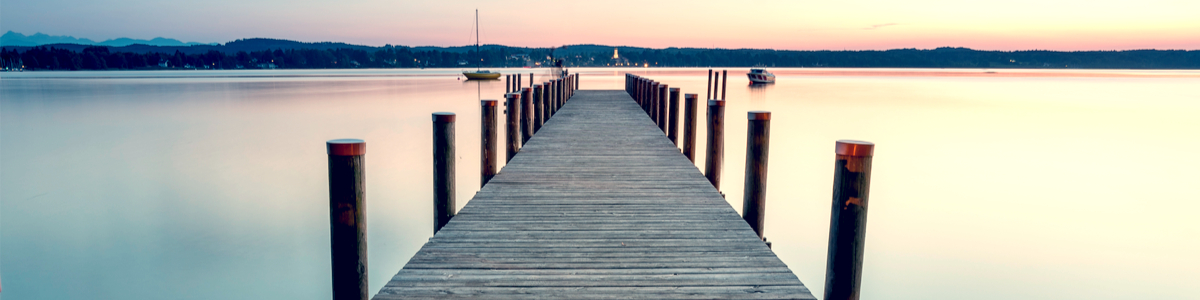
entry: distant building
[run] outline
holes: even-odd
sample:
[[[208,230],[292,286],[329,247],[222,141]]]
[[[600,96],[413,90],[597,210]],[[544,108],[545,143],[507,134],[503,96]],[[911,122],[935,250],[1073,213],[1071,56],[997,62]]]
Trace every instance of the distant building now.
[[[618,50],[617,48],[614,48],[614,53],[612,59],[616,60],[619,59]]]
[[[163,68],[168,68],[169,66],[169,62],[167,61],[161,61],[158,65]]]

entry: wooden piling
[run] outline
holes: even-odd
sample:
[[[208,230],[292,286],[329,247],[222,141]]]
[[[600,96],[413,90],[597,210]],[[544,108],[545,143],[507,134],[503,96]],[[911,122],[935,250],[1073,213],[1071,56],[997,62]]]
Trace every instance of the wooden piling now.
[[[512,83],[511,78],[512,75],[505,75],[506,94],[511,92]]]
[[[765,239],[764,233],[765,211],[765,202],[771,113],[766,111],[749,111],[748,116],[748,121],[744,189],[743,218],[758,235],[760,239]]]
[[[712,95],[711,97],[712,87],[713,71],[712,69],[708,69],[708,76],[706,90],[706,98],[704,99],[713,99]]]
[[[650,104],[652,100],[649,92],[651,84],[650,80],[644,78],[641,90],[641,96],[643,100],[643,108],[649,116],[651,112],[651,108]]]
[[[723,136],[724,122],[723,118],[724,114],[725,100],[713,99],[708,101],[708,119],[707,145],[705,171],[705,177],[712,183],[714,187],[720,190],[720,185],[721,173],[723,165],[723,146],[724,134]]]
[[[667,107],[667,134],[668,138],[673,144],[677,146],[679,145],[678,136],[678,126],[679,112],[678,112],[680,88],[669,88],[669,103]]]
[[[661,84],[658,89],[657,98],[657,113],[656,117],[661,131],[665,134],[667,133],[668,125],[667,123],[668,119],[668,114],[667,110],[669,102],[668,96],[669,86],[666,84]]]
[[[522,77],[514,73],[515,81],[513,89],[515,91],[520,88],[522,87]]]
[[[541,90],[538,85],[534,85],[531,90],[533,94],[532,98],[534,105],[533,126],[534,127],[533,131],[536,135],[536,132],[540,131],[545,119],[544,116],[544,112],[547,108],[543,101],[541,99],[542,95]]]
[[[368,300],[367,244],[365,204],[365,142],[357,139],[340,139],[327,141],[329,188],[332,287],[334,300]]]
[[[505,95],[506,132],[506,163],[510,161],[518,152],[520,147],[520,99],[519,94],[514,93],[510,93]]]
[[[557,104],[565,103],[565,81],[562,77],[556,80],[555,87],[556,88],[555,92],[557,97]]]
[[[534,83],[534,73],[529,73],[529,78],[530,86],[531,88]]]
[[[663,123],[659,121],[659,104],[660,98],[659,93],[660,87],[662,83],[656,81],[653,82],[649,91],[651,99],[650,116],[656,125],[660,125]]]
[[[481,166],[480,170],[481,174],[481,187],[485,185],[496,174],[497,168],[497,139],[498,135],[497,120],[497,100],[481,100],[480,104],[481,108]]]
[[[637,81],[636,86],[637,99],[641,108],[648,114],[649,112],[646,105],[645,92],[645,86],[646,82],[644,78],[639,77]]]
[[[697,100],[698,94],[685,94],[684,125],[682,153],[693,163],[695,163],[696,127],[696,122],[695,118],[697,107]]]
[[[547,81],[548,87],[547,89],[548,97],[547,101],[556,105],[559,101],[557,90],[557,84],[558,84],[556,79],[552,79]]]
[[[857,300],[859,297],[865,241],[870,176],[874,144],[869,142],[846,140],[838,140],[836,144],[835,151],[836,155],[834,184],[825,287],[825,300]]]
[[[722,76],[721,101],[722,100],[726,100],[727,85],[728,75],[728,71],[723,69]]]
[[[721,83],[721,74],[720,72],[716,72],[714,73],[713,74],[713,96],[708,98],[716,98],[716,100],[721,100],[719,99],[722,98],[717,96],[720,95],[721,86],[720,81]]]
[[[522,88],[520,95],[522,111],[521,112],[521,121],[522,144],[524,145],[534,134],[533,120],[534,108],[531,88]]]
[[[446,112],[433,113],[433,148],[434,176],[433,180],[434,196],[434,234],[446,225],[455,214],[455,114]]]
[[[544,117],[547,121],[556,112],[557,108],[553,105],[550,96],[549,89],[549,84],[548,82],[541,85],[537,88],[541,91],[541,97],[537,100],[542,102],[551,109],[543,112],[545,113]]]

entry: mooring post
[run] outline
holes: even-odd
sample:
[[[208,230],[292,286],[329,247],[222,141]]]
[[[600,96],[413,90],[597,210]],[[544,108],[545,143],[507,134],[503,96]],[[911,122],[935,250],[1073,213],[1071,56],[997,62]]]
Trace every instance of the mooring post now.
[[[521,88],[521,106],[522,108],[521,115],[522,123],[521,121],[522,142],[522,146],[534,135],[533,118],[534,108],[531,88]]]
[[[660,110],[659,112],[660,92],[660,88],[663,84],[659,82],[655,81],[652,85],[650,91],[652,99],[651,106],[651,117],[655,124],[661,127],[662,123],[659,118]]]
[[[534,73],[530,73],[529,76],[530,88],[534,83]]]
[[[642,79],[639,88],[639,93],[642,100],[642,107],[648,116],[650,114],[649,105],[650,100],[647,93],[648,87],[650,83],[648,79]]]
[[[824,299],[831,300],[858,300],[860,291],[866,227],[870,176],[874,144],[869,142],[846,140],[838,140],[835,149],[836,153],[832,208]]]
[[[511,79],[511,75],[505,75],[506,94],[511,92],[512,82],[510,79]]]
[[[558,84],[557,79],[552,79],[548,81],[548,87],[547,91],[548,95],[548,102],[553,103],[557,106],[559,99],[557,91],[557,86]]]
[[[711,94],[713,95],[708,98],[711,99],[721,99],[717,96],[719,95],[718,91],[720,87],[718,83],[719,83],[720,79],[721,76],[719,72],[715,72],[714,75],[713,81],[710,88],[711,88]]]
[[[698,94],[685,94],[684,125],[682,153],[693,163],[695,163],[695,148],[696,122],[695,118],[697,101]]]
[[[634,96],[634,89],[630,89],[629,86],[631,82],[634,82],[634,78],[632,78],[631,74],[627,73],[625,73],[625,94],[629,94],[630,97]],[[636,97],[634,101],[638,101],[636,99]]]
[[[727,70],[723,70],[722,75],[722,83],[721,96],[721,100],[726,100],[727,84],[728,76],[728,72]]]
[[[573,88],[576,90],[579,90],[580,88],[580,84],[579,86],[580,80],[579,73],[575,73],[575,76],[573,76],[574,82]]]
[[[534,129],[533,131],[535,134],[539,131],[542,126],[544,122],[544,115],[543,113],[547,108],[541,100],[541,90],[537,84],[532,87],[532,97],[534,105],[533,125]]]
[[[679,146],[678,137],[678,124],[679,114],[678,112],[680,88],[669,88],[669,104],[667,108],[667,116],[668,114],[667,123],[668,123],[667,130],[667,136],[675,146]]]
[[[521,87],[522,87],[522,78],[518,74],[514,74],[515,84],[514,82],[513,90],[515,91]]]
[[[536,88],[541,91],[541,97],[537,100],[542,102],[546,107],[551,108],[547,111],[544,111],[544,117],[547,121],[556,111],[556,107],[552,104],[551,99],[549,93],[549,82],[543,84]]]
[[[635,84],[635,91],[637,95],[636,98],[638,100],[639,104],[644,111],[644,112],[648,113],[645,102],[644,95],[644,79],[639,77]]]
[[[765,240],[764,232],[765,210],[765,199],[767,176],[770,124],[771,113],[766,111],[749,111],[748,116],[748,122],[745,171],[743,211],[743,218],[758,235],[761,239]]]
[[[722,167],[723,163],[723,146],[724,134],[723,136],[724,122],[723,118],[724,114],[725,100],[713,99],[708,101],[708,121],[707,146],[705,170],[705,176],[719,192]]]
[[[557,103],[560,105],[565,102],[566,96],[565,82],[564,78],[556,79],[556,86],[555,84],[557,99]]]
[[[667,110],[669,102],[668,96],[669,86],[666,84],[661,84],[658,89],[657,118],[658,123],[661,131],[666,134],[668,130],[668,114]]]
[[[330,203],[331,268],[333,300],[368,300],[367,244],[365,204],[365,142],[357,139],[338,139],[327,141],[328,168]]]
[[[455,214],[455,114],[446,112],[433,113],[433,152],[434,174],[433,182],[434,192],[434,234],[446,225]]]
[[[713,99],[713,97],[711,97],[712,85],[712,81],[713,73],[712,69],[708,69],[708,76],[706,90],[706,99]]]
[[[506,164],[519,152],[521,135],[520,134],[520,99],[519,94],[513,93],[505,94],[505,105],[506,123],[505,127],[506,133]]]
[[[485,185],[496,174],[497,166],[497,140],[498,135],[497,120],[497,100],[481,100],[480,104],[481,108],[481,187]]]

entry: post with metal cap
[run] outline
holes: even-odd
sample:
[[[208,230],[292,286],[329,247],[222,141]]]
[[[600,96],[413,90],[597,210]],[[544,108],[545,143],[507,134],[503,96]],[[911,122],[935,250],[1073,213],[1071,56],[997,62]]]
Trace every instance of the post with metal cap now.
[[[765,210],[765,199],[767,176],[770,124],[771,113],[766,111],[749,111],[748,118],[744,190],[743,213],[743,218],[758,235],[761,239],[765,240],[764,232]]]
[[[705,176],[719,192],[723,160],[724,120],[723,120],[725,104],[725,100],[716,99],[708,100],[707,145],[705,171]]]
[[[669,140],[677,147],[679,143],[678,138],[678,122],[679,114],[678,112],[680,88],[669,88],[669,103],[667,109],[667,135]]]
[[[682,153],[693,163],[695,163],[696,127],[696,120],[695,120],[697,100],[698,94],[685,94],[684,125],[683,140]]]
[[[519,94],[513,93],[505,94],[505,98],[506,110],[505,108],[506,120],[505,128],[506,132],[506,163],[512,159],[519,151],[521,135],[520,134],[520,99]]]
[[[869,142],[846,140],[838,140],[835,149],[836,156],[831,218],[824,299],[833,300],[841,300],[858,299],[861,285],[862,266],[864,250],[870,176],[874,144]]]
[[[659,86],[658,92],[657,113],[656,118],[661,131],[666,135],[668,127],[667,123],[668,119],[668,114],[667,110],[669,101],[668,96],[669,87],[666,83]]]
[[[438,112],[432,114],[433,124],[433,160],[434,174],[433,178],[434,212],[434,234],[446,225],[455,214],[455,114],[447,112]]]
[[[521,105],[522,109],[521,114],[521,122],[522,144],[523,146],[531,138],[534,133],[533,120],[534,108],[531,88],[521,88]]]
[[[541,90],[536,84],[531,89],[533,93],[534,110],[533,121],[533,133],[539,132],[545,120],[543,112],[548,109],[544,103],[544,101],[541,101]]]
[[[368,300],[367,245],[365,203],[365,142],[357,139],[339,139],[327,141],[330,206],[331,265],[333,300]]]
[[[481,166],[480,170],[481,174],[481,187],[485,185],[496,174],[497,166],[497,139],[498,135],[497,124],[497,100],[481,100]]]

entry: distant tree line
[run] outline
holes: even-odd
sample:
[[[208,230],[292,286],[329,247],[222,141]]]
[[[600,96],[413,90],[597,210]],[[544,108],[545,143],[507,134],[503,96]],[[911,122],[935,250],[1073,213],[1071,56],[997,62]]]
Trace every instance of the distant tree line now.
[[[647,49],[621,52],[619,58],[614,59],[611,51],[555,53],[553,49],[496,47],[479,51],[415,51],[411,48],[397,46],[324,49],[285,49],[227,52],[212,50],[203,53],[119,52],[111,52],[109,47],[95,46],[76,51],[52,47],[35,47],[20,49],[6,47],[0,51],[0,64],[8,69],[45,70],[137,70],[160,69],[311,69],[378,68],[469,68],[479,64],[483,67],[498,67],[545,66],[562,59],[566,66],[600,67],[611,66],[696,67],[716,66],[721,67],[883,67],[906,68],[1107,68],[1130,69],[1200,69],[1200,51],[1169,50],[1090,51],[1070,52],[1048,51],[981,51],[963,48],[941,48],[929,50],[903,49],[880,51],[801,51],[701,49]]]

